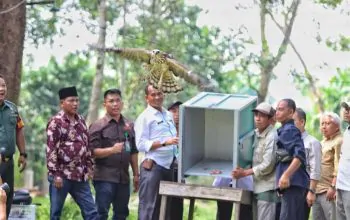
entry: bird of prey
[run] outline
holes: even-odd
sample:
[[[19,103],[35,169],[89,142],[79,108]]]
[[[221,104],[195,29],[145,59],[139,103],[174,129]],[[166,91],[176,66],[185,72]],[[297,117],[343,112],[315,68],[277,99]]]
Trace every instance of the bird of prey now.
[[[175,93],[180,91],[183,89],[176,80],[175,76],[185,79],[186,81],[196,85],[207,84],[207,83],[204,79],[197,75],[192,73],[189,69],[185,67],[181,64],[176,61],[171,55],[156,49],[154,50],[149,50],[137,48],[103,48],[105,49],[95,47],[95,49],[114,53],[126,59],[143,63],[143,66],[146,71],[146,78],[149,83],[156,88],[166,93]]]

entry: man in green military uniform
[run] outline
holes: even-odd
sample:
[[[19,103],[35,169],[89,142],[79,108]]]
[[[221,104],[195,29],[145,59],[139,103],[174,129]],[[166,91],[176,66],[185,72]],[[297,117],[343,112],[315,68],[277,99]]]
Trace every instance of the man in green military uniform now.
[[[14,180],[14,170],[13,155],[15,152],[15,145],[17,145],[20,155],[18,162],[18,166],[20,167],[20,172],[22,172],[26,165],[26,159],[27,155],[25,151],[24,124],[21,118],[18,113],[16,105],[9,101],[5,99],[7,92],[6,82],[5,81],[4,76],[0,75],[0,153],[1,157],[0,162],[0,174],[2,181],[7,183],[10,187],[9,195],[7,195],[6,210],[8,217],[10,210],[13,196]]]

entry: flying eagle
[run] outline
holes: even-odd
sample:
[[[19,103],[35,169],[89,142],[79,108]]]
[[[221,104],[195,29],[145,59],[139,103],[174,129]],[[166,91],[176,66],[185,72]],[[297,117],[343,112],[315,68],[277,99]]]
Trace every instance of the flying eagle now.
[[[94,47],[95,49],[104,51],[114,53],[126,59],[143,63],[143,66],[146,71],[146,78],[149,83],[156,88],[163,91],[165,93],[175,93],[180,91],[183,89],[176,80],[174,76],[179,77],[184,79],[188,82],[203,87],[207,86],[208,80],[201,77],[197,74],[193,74],[189,69],[185,67],[181,64],[176,61],[171,55],[156,49],[154,50],[149,50],[137,48],[100,48]]]

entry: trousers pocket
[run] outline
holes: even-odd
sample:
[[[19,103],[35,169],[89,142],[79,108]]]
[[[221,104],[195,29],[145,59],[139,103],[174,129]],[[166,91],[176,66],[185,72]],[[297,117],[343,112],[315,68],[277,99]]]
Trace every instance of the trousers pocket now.
[[[147,170],[151,170],[153,166],[154,162],[152,159],[145,159],[142,163],[142,167]]]

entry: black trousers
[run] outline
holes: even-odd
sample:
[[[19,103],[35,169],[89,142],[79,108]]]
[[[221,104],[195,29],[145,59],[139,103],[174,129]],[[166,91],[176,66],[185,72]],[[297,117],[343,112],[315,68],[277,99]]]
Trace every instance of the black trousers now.
[[[308,192],[307,190],[305,197],[305,209],[304,207],[305,214],[305,218],[303,219],[308,220],[309,218],[311,208],[309,207],[307,202],[306,199],[306,197]]]
[[[306,189],[300,187],[294,186],[292,186],[284,190],[283,194],[281,198],[281,207],[280,220],[297,220],[304,219],[305,217],[305,197]]]
[[[233,202],[222,201],[218,201],[217,204],[217,211],[216,220],[231,220],[233,207]],[[252,205],[248,205],[242,204],[240,206],[240,215],[239,220],[252,220],[253,218]]]
[[[171,197],[170,200],[170,205],[171,203],[170,210],[170,219],[173,220],[182,220],[183,218],[183,202],[184,202],[182,198]],[[174,166],[173,171],[173,182],[178,182],[178,170],[177,166]]]
[[[12,156],[8,161],[2,161],[0,167],[0,173],[3,183],[7,183],[9,185],[10,191],[8,195],[7,193],[6,211],[7,217],[7,219],[10,213],[13,197],[14,191],[14,164]]]

